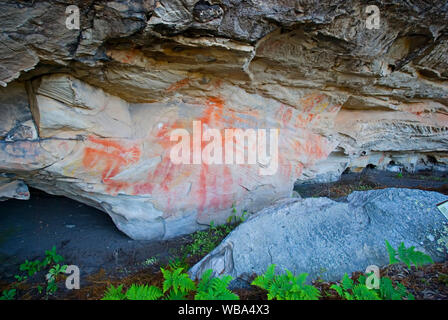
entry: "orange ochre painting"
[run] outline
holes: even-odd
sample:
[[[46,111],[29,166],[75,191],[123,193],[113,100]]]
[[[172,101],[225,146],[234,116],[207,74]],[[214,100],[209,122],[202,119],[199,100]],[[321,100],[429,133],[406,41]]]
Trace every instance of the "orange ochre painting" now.
[[[121,171],[131,169],[144,159],[144,152],[141,141],[102,138],[89,135],[83,154],[82,164],[84,170],[99,177],[108,194],[113,195],[120,193],[132,195],[142,195],[151,196],[157,203],[157,207],[169,215],[179,210],[198,208],[199,213],[210,209],[222,210],[231,207],[233,202],[244,196],[247,191],[244,186],[247,179],[257,179],[269,183],[273,181],[289,184],[300,176],[304,167],[312,165],[317,161],[326,158],[331,151],[331,147],[326,139],[304,128],[304,119],[310,119],[310,115],[316,115],[316,108],[324,109],[328,107],[328,102],[323,95],[309,97],[302,102],[308,114],[283,104],[276,110],[272,110],[269,115],[280,130],[279,137],[279,167],[275,176],[257,176],[258,165],[200,164],[173,164],[169,156],[170,150],[176,142],[170,141],[170,132],[175,129],[184,127],[187,122],[183,119],[173,119],[168,123],[157,129],[157,135],[146,138],[162,147],[161,161],[135,181],[124,181],[115,178]],[[258,120],[266,116],[258,110],[248,112],[236,111],[229,107],[225,107],[225,101],[221,96],[208,97],[199,113],[203,116],[190,121],[201,121],[203,127],[220,129],[231,128],[256,128]],[[209,142],[202,142],[202,149]],[[222,140],[223,149],[225,144]]]

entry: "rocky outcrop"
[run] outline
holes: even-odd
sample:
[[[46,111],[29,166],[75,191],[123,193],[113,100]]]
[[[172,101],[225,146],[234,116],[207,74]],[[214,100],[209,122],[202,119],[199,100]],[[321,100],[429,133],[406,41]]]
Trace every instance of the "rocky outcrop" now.
[[[9,181],[6,179],[1,179],[0,182],[0,201],[4,201],[10,199],[28,200],[30,196],[28,189],[28,188],[24,182],[15,180],[13,181]]]
[[[430,5],[423,1],[404,2],[392,0],[376,1],[380,15],[379,29],[367,29],[366,4],[361,1],[188,1],[73,1],[80,9],[80,30],[66,28],[66,4],[47,1],[11,1],[0,4],[6,18],[1,22],[0,63],[0,108],[0,172],[50,193],[64,195],[106,211],[121,230],[136,239],[166,238],[196,230],[212,222],[224,222],[235,204],[238,211],[256,211],[278,199],[290,196],[294,182],[335,180],[346,170],[358,171],[370,165],[380,169],[397,168],[411,171],[434,167],[445,170],[447,161],[448,132],[447,39],[448,6],[444,4]],[[269,175],[259,174],[271,166],[266,161],[238,164],[173,164],[169,155],[175,143],[169,139],[173,130],[182,129],[193,135],[193,121],[200,122],[200,130],[218,129],[224,145],[224,130],[232,128],[278,130],[278,167]],[[252,152],[244,147],[234,151],[240,155]],[[199,149],[213,155],[203,142]]]
[[[448,199],[440,193],[417,190],[391,188],[387,189],[353,193],[349,195],[346,202],[338,202],[325,198],[312,198],[292,200],[265,209],[247,220],[230,233],[219,246],[189,270],[193,278],[199,278],[206,269],[213,269],[215,275],[227,274],[247,280],[254,274],[263,274],[270,264],[277,264],[280,273],[286,269],[296,274],[304,272],[309,273],[311,281],[320,277],[325,280],[334,281],[341,279],[344,274],[364,270],[370,265],[384,266],[390,262],[385,245],[385,239],[395,248],[403,241],[406,247],[415,246],[417,250],[427,253],[436,261],[444,261],[448,256],[448,221],[435,205]]]

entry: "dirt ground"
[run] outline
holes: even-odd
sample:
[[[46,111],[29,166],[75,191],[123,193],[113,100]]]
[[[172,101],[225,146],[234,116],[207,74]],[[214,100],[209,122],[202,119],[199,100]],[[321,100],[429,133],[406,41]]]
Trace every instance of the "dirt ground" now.
[[[362,191],[394,187],[399,188],[409,188],[441,192],[439,193],[448,194],[448,172],[420,172],[416,174],[404,173],[398,173],[369,169],[365,169],[362,173],[351,173],[343,174],[340,180],[332,183],[322,183],[308,184],[310,183],[296,184],[295,189],[303,198],[312,197],[328,197],[334,199],[342,198],[354,191]]]
[[[11,200],[0,203],[0,290],[11,288],[15,281],[14,276],[19,273],[19,265],[26,260],[43,259],[45,251],[55,245],[58,253],[66,258],[64,263],[77,265],[81,272],[81,290],[65,290],[64,281],[58,281],[59,290],[49,299],[100,299],[109,285],[124,284],[125,288],[132,283],[160,285],[162,281],[160,269],[176,256],[181,248],[192,241],[191,236],[185,236],[166,241],[140,241],[132,240],[118,230],[107,215],[102,212],[67,198],[49,195],[37,190],[31,190],[31,199],[27,201]],[[371,170],[366,170],[359,174],[354,173],[344,174],[340,180],[333,183],[296,185],[295,190],[303,197],[329,197],[335,199],[342,199],[355,190],[366,190],[393,187],[415,188],[440,192],[448,195],[448,173],[437,173],[401,174]],[[400,279],[418,299],[448,299],[446,278],[448,273],[448,262],[425,267],[421,270],[406,271],[394,265],[381,271],[393,279]],[[40,272],[17,287],[17,297],[21,299],[43,299],[48,297],[38,291],[38,286],[45,286],[45,273]],[[234,290],[242,299],[266,299],[266,293],[262,289],[252,288]],[[338,299],[329,289],[330,284],[323,282],[316,282],[317,286],[325,292],[324,299]],[[192,265],[202,257],[189,257],[188,264]]]

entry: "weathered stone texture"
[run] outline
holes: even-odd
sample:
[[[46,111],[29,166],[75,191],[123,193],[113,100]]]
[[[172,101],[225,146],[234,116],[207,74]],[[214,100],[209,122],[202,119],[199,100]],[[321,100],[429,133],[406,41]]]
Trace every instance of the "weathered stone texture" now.
[[[55,194],[62,194],[95,206],[109,213],[120,228],[133,238],[166,238],[197,229],[211,221],[222,222],[232,211],[231,206],[255,211],[277,199],[289,196],[295,181],[327,181],[337,179],[346,168],[357,172],[370,164],[386,170],[391,164],[410,171],[434,167],[444,169],[447,163],[448,137],[447,37],[448,5],[442,2],[431,5],[424,1],[376,1],[381,13],[380,29],[366,29],[365,3],[361,1],[192,1],[188,0],[164,1],[75,1],[81,12],[81,30],[70,30],[65,27],[65,3],[45,1],[8,1],[0,3],[4,18],[0,23],[0,84],[7,87],[0,90],[0,171],[24,180],[30,185]],[[168,156],[173,143],[168,139],[172,130],[182,128],[192,132],[192,121],[201,121],[203,128],[279,129],[279,168],[274,176],[259,176],[260,165],[172,165]]]
[[[211,268],[216,276],[226,274],[247,280],[254,274],[263,274],[270,264],[277,264],[277,272],[284,272],[285,268],[296,274],[307,272],[310,276],[309,280],[320,278],[330,281],[337,281],[346,273],[365,270],[370,265],[384,266],[390,262],[385,244],[386,239],[396,249],[402,241],[408,247],[413,246],[431,256],[434,261],[445,261],[448,256],[448,222],[444,215],[435,206],[448,198],[440,193],[417,190],[393,188],[351,193],[345,202],[338,202],[325,198],[296,199],[264,209],[231,232],[218,247],[191,268],[190,273],[194,278],[200,278],[204,271]]]

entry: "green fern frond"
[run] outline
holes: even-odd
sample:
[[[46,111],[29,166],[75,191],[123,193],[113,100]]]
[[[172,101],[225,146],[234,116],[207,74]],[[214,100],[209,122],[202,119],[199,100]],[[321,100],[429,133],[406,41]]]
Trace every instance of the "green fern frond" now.
[[[382,277],[381,280],[379,293],[380,293],[382,299],[387,300],[402,300],[406,297],[406,300],[414,300],[414,296],[408,292],[405,286],[400,283],[397,284],[397,287],[394,287],[393,283],[391,279],[387,277]]]
[[[270,286],[274,278],[276,265],[275,264],[271,264],[267,269],[267,271],[262,275],[257,276],[252,282],[251,285],[257,286],[265,290],[267,290]]]
[[[119,285],[118,287],[114,287],[112,284],[106,291],[104,297],[100,300],[123,300],[127,297],[126,296],[122,291],[123,289],[123,285]]]
[[[387,240],[385,240],[386,244],[386,248],[389,256],[389,264],[395,264],[400,262],[398,261],[400,260],[396,259],[397,252],[396,251],[390,244]]]
[[[344,290],[349,290],[353,288],[354,286],[354,281],[345,273],[342,279],[341,285],[342,284]]]
[[[232,279],[232,277],[227,275],[220,278],[217,277],[213,278],[211,276],[213,271],[210,269],[205,271],[198,285],[197,292],[195,296],[195,300],[239,300],[239,297],[228,289],[227,287]]]
[[[158,288],[154,286],[132,284],[130,288],[127,290],[126,294],[126,298],[129,300],[156,300],[162,297],[163,295],[162,291]]]
[[[163,288],[163,293],[165,293],[169,290],[172,290],[176,294],[180,293],[183,294],[196,289],[195,283],[189,278],[188,274],[183,273],[183,268],[179,268],[172,271],[161,268],[162,273],[164,277]]]
[[[267,269],[266,273],[255,278],[252,284],[268,291],[267,297],[270,300],[274,299],[279,300],[316,300],[320,297],[320,293],[318,289],[310,285],[305,285],[308,273],[302,273],[296,276],[289,270],[285,270],[285,274],[275,276],[275,265],[270,265]]]
[[[171,290],[167,296],[166,296],[165,300],[187,300],[186,294],[179,291],[177,292],[175,292]]]
[[[402,241],[396,251],[386,239],[386,246],[389,256],[389,260],[390,264],[393,264],[401,262],[406,264],[409,269],[413,263],[417,268],[429,263],[433,263],[432,258],[428,255],[420,251],[416,251],[414,246],[406,248]]]
[[[375,292],[377,291],[368,288],[363,284],[359,284],[354,286],[352,290],[355,300],[381,300],[380,296]]]

